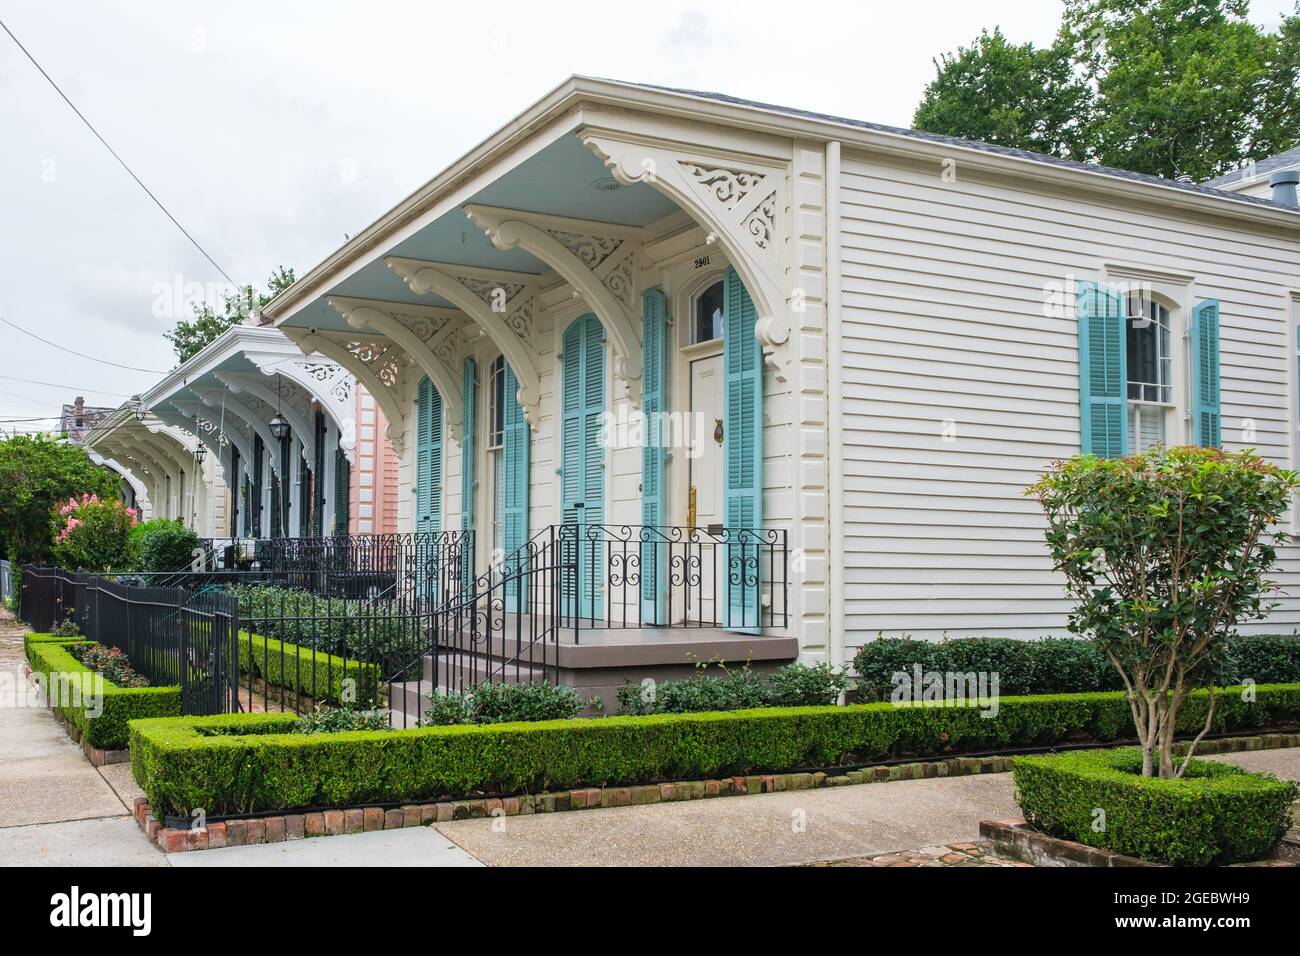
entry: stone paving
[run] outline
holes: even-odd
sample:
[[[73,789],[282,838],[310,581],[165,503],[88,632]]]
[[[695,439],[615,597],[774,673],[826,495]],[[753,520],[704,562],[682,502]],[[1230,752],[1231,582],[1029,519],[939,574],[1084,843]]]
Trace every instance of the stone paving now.
[[[825,861],[807,865],[818,867],[1030,867],[1030,864],[1000,856],[993,851],[989,841],[981,840],[972,842],[956,843],[910,851],[905,851]]]

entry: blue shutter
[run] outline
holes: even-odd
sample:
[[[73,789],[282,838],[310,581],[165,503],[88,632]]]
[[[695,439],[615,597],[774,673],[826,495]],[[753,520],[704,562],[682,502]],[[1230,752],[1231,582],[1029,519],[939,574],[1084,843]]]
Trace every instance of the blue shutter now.
[[[729,540],[726,565],[727,628],[755,634],[759,631],[762,583],[760,553],[757,531],[762,527],[762,353],[755,333],[756,309],[736,270],[729,267],[724,277],[724,371],[725,383],[724,472],[725,518]]]
[[[417,397],[417,436],[416,531],[435,534],[441,530],[443,486],[443,405],[440,393],[426,375],[419,383]],[[438,583],[445,571],[438,565],[442,553],[435,541],[417,542],[417,554],[423,554],[425,594],[432,599],[438,596]]]
[[[1077,302],[1080,366],[1081,420],[1081,451],[1103,457],[1121,457],[1127,454],[1127,387],[1125,301],[1121,292],[1090,281],[1078,282]]]
[[[432,431],[430,411],[433,389],[431,381],[423,376],[418,384],[416,406],[416,487],[415,528],[417,532],[430,532],[432,519],[431,508],[432,502],[431,489],[433,482]]]
[[[595,315],[587,314],[573,322],[565,332],[562,341],[562,443],[563,455],[561,471],[562,499],[562,523],[579,529],[567,533],[565,540],[577,543],[576,554],[569,548],[567,560],[576,561],[578,577],[578,614],[594,618],[602,613],[601,593],[603,557],[602,535],[604,492],[604,459],[602,417],[605,410],[603,328]],[[593,526],[590,539],[581,528]]]
[[[473,359],[466,357],[463,368],[464,417],[461,442],[462,462],[461,485],[461,530],[467,533],[462,537],[461,550],[461,579],[463,587],[469,587],[473,579],[474,558],[472,536],[474,525],[476,395],[476,366]]]
[[[1220,358],[1220,303],[1216,300],[1205,300],[1196,304],[1192,311],[1191,327],[1192,371],[1192,400],[1193,440],[1202,447],[1221,447]]]
[[[508,575],[514,573],[523,562],[519,553],[528,541],[529,476],[529,427],[517,400],[518,382],[507,361],[503,366],[504,387],[503,460],[504,481],[503,486],[503,547],[505,558],[502,571]],[[506,611],[520,612],[527,604],[526,589],[518,578],[510,578],[505,585]]]
[[[643,452],[642,499],[642,524],[650,528],[664,526],[666,469],[666,436],[662,432],[662,416],[667,404],[667,300],[661,289],[651,289],[643,294],[643,410],[646,417]],[[661,544],[662,532],[643,530],[640,560],[642,580],[641,587],[641,620],[647,624],[665,625],[665,578],[666,544]]]

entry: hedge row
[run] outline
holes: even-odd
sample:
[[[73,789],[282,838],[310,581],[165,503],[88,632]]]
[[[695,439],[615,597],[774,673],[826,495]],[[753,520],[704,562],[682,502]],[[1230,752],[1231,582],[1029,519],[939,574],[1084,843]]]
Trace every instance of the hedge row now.
[[[340,657],[317,650],[242,631],[238,635],[240,672],[261,678],[265,683],[336,705],[345,703],[368,706],[378,698],[380,673],[379,666]],[[353,682],[349,688],[344,686],[345,679]]]
[[[1123,684],[1118,672],[1090,640],[1075,638],[1046,638],[1034,641],[980,637],[950,639],[937,642],[906,638],[880,638],[863,646],[854,658],[859,691],[866,700],[889,700],[894,673],[912,674],[918,664],[923,672],[969,672],[998,673],[1000,694],[1019,695],[1123,690]],[[1249,679],[1259,684],[1300,682],[1300,635],[1266,635],[1235,638],[1229,642],[1221,679],[1224,684],[1237,684]]]
[[[24,642],[28,662],[41,681],[49,700],[58,713],[73,724],[92,747],[107,750],[121,749],[127,746],[129,721],[140,718],[173,717],[181,714],[181,696],[179,687],[120,688],[105,680],[92,684],[86,676],[95,674],[72,655],[68,649],[91,642],[43,635],[26,635]],[[101,688],[103,692],[88,700],[85,692]]]
[[[981,717],[979,708],[899,707],[887,703],[836,707],[782,708],[511,724],[423,727],[404,730],[292,735],[293,715],[261,714],[135,722],[130,729],[133,773],[157,815],[187,814],[196,807],[215,815],[377,802],[415,802],[480,793],[511,793],[789,770],[909,756],[926,756],[1075,741],[1112,741],[1132,734],[1130,708],[1122,693],[1002,697],[995,717]],[[1226,732],[1300,721],[1300,685],[1258,687],[1256,703],[1248,703],[1231,690],[1219,693],[1213,729]],[[1204,722],[1206,695],[1192,695],[1179,712],[1180,730],[1193,733]]]
[[[1300,788],[1294,783],[1247,772],[1226,763],[1192,760],[1183,779],[1169,780],[1141,777],[1141,752],[1133,747],[1107,751],[1079,751],[1066,754],[1017,758],[1012,769],[1018,800],[1028,822],[1048,834],[1146,860],[1178,866],[1225,865],[1267,857],[1290,826],[1290,807]]]

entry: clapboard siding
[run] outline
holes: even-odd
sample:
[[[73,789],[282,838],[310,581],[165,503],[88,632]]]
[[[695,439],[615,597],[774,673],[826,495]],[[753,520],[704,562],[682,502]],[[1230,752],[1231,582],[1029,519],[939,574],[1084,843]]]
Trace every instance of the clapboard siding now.
[[[958,171],[958,181],[944,184],[935,165],[846,153],[843,163],[841,210],[846,645],[851,648],[879,634],[1036,636],[1065,633],[1068,606],[1043,544],[1043,520],[1037,504],[1022,493],[1052,461],[1079,451],[1078,340],[1070,280],[1102,278],[1107,261],[1194,277],[1194,297],[1221,299],[1223,441],[1228,449],[1244,448],[1243,421],[1253,420],[1252,446],[1278,464],[1290,465],[1288,289],[1300,285],[1300,243],[1271,231],[1202,218],[1183,219],[1166,209],[1112,203],[1102,194],[1070,194]],[[1292,594],[1260,630],[1292,630],[1300,621],[1300,550],[1286,548],[1279,583]],[[950,419],[956,440],[943,440]]]

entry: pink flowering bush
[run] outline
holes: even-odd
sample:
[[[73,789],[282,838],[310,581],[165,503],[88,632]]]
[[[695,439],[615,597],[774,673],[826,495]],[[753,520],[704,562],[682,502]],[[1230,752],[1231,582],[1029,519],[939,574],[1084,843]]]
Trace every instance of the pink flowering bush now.
[[[100,572],[126,568],[128,564],[128,540],[131,529],[138,523],[138,515],[135,509],[126,507],[117,499],[101,499],[95,494],[83,494],[80,500],[71,498],[57,509],[64,522],[54,538],[54,553],[60,564],[67,569]]]

